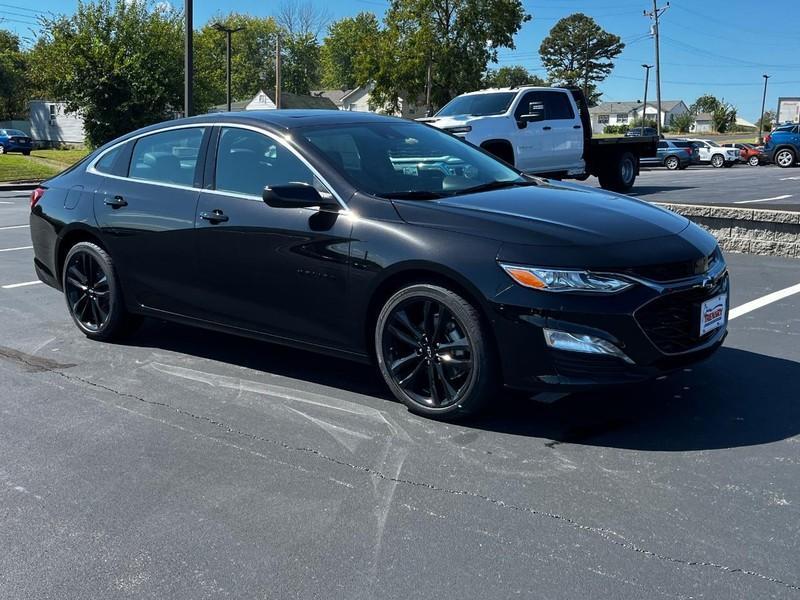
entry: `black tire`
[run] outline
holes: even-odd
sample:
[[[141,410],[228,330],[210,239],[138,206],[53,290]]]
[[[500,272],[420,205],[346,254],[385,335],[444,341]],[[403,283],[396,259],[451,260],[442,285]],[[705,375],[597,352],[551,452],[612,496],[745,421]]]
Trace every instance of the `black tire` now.
[[[481,147],[486,151],[513,167],[515,162],[513,150],[510,144],[494,142]]]
[[[760,161],[758,157],[759,156],[751,156],[748,160],[748,165],[751,166],[755,167],[760,165]]]
[[[725,160],[723,155],[719,154],[714,154],[711,158],[710,163],[712,167],[717,168],[722,168],[725,164]]]
[[[70,249],[64,261],[62,272],[62,286],[69,313],[77,327],[90,339],[102,341],[109,341],[123,337],[137,327],[142,319],[137,315],[131,315],[126,311],[119,282],[112,259],[108,253],[97,245],[90,242],[79,242]]]
[[[782,168],[789,168],[794,167],[797,161],[797,156],[793,150],[789,148],[782,148],[775,152],[774,159],[775,164]]]
[[[21,151],[24,156],[30,156],[31,152],[30,150]]]
[[[400,290],[389,298],[378,315],[374,337],[376,355],[380,372],[393,394],[413,412],[438,419],[454,420],[476,414],[482,410],[497,390],[498,370],[491,339],[476,308],[453,291],[434,284],[414,284]]]
[[[609,162],[601,171],[598,175],[599,183],[603,189],[619,192],[628,192],[633,186],[636,178],[637,166],[637,161],[633,154],[629,152],[621,153],[618,161],[614,162]]]
[[[664,166],[669,170],[677,170],[681,167],[680,160],[675,156],[667,156],[664,161]]]
[[[737,163],[733,162],[726,162],[724,165],[725,168],[731,168]]]

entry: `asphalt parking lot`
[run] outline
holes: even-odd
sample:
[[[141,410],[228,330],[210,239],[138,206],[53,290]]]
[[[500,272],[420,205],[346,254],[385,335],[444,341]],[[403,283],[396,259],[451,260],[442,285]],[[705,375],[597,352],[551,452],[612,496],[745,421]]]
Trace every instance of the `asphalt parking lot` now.
[[[800,168],[784,169],[771,165],[752,167],[742,163],[730,168],[717,169],[703,165],[692,166],[682,171],[669,171],[664,168],[643,167],[631,194],[647,201],[689,204],[703,204],[752,208],[764,208],[800,211]],[[596,187],[600,186],[596,178],[592,177],[585,183]]]
[[[35,281],[27,222],[27,193],[0,196],[0,598],[345,598],[764,598],[800,598],[800,303],[800,260],[728,255],[732,286],[730,334],[723,349],[705,363],[644,387],[561,397],[499,397],[490,415],[458,426],[418,418],[390,398],[375,372],[364,366],[257,342],[150,320],[124,344],[91,343],[71,324],[61,294]],[[721,178],[760,170],[742,167],[720,171]],[[675,177],[715,178],[689,170]]]

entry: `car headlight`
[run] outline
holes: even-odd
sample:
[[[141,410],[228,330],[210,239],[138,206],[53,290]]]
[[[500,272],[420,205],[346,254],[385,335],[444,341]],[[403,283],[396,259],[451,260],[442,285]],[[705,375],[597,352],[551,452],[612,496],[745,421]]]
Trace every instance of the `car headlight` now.
[[[446,131],[452,134],[465,134],[471,132],[472,128],[471,126],[459,126],[455,127],[446,128]]]
[[[552,292],[565,292],[574,291],[612,293],[621,291],[632,286],[633,282],[614,276],[596,274],[588,271],[545,268],[504,264],[499,264],[513,280],[524,287]]]

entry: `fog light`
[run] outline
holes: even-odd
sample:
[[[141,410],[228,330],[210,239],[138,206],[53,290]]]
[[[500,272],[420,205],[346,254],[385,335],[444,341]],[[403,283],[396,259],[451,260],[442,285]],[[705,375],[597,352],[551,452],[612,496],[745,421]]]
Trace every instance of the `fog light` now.
[[[606,340],[594,336],[544,328],[543,331],[547,345],[552,348],[565,351],[604,355],[617,357],[630,364],[635,364],[625,353],[612,343]]]

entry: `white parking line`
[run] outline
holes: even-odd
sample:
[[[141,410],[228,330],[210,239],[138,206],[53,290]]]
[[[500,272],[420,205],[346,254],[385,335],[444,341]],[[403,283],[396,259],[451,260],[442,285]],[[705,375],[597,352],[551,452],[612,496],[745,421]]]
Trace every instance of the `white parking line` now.
[[[0,201],[0,204],[5,204],[9,205],[14,204],[13,202],[5,201]]]
[[[0,249],[0,252],[6,252],[31,249],[34,247],[32,246],[24,246],[22,247],[16,247],[10,248]]]
[[[19,283],[0,286],[3,289],[11,289],[39,284],[43,282],[37,280],[35,281],[31,281]]]
[[[744,204],[765,202],[786,199],[792,197],[792,194],[788,194],[769,198],[752,200],[738,201],[734,202],[734,204]]]
[[[774,292],[730,310],[729,315],[729,321],[762,307],[780,300],[792,295],[800,293],[800,283],[790,287]]]
[[[28,228],[31,226],[27,225],[15,225],[11,226],[0,226],[0,230],[16,229],[21,228]]]

